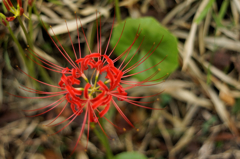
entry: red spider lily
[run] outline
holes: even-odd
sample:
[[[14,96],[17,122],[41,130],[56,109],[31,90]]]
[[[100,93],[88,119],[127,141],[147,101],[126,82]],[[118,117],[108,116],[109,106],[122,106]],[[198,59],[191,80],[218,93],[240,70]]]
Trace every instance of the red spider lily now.
[[[29,48],[28,53],[43,63],[44,65],[35,62],[29,55],[28,58],[37,64],[47,69],[61,74],[61,78],[58,84],[58,86],[45,83],[30,76],[20,69],[18,69],[31,78],[47,86],[60,89],[60,92],[49,92],[41,91],[22,86],[21,88],[26,91],[37,94],[43,94],[47,96],[33,97],[26,97],[18,96],[16,97],[35,99],[44,99],[58,96],[62,96],[60,99],[44,107],[32,110],[25,110],[28,111],[37,111],[45,109],[48,110],[33,116],[38,116],[48,112],[57,107],[65,101],[66,103],[55,119],[47,125],[55,126],[63,123],[69,121],[65,126],[55,133],[58,133],[71,123],[76,117],[84,113],[84,117],[82,127],[76,144],[72,152],[76,149],[78,143],[84,131],[84,126],[86,123],[88,127],[87,134],[87,140],[89,136],[90,121],[98,124],[106,136],[107,135],[99,122],[98,118],[104,118],[114,126],[119,129],[119,127],[110,122],[105,116],[112,104],[128,124],[137,130],[124,114],[114,99],[124,101],[136,106],[148,109],[155,109],[141,105],[148,102],[137,101],[136,99],[147,98],[153,97],[158,95],[162,92],[149,96],[135,97],[128,95],[127,90],[141,86],[151,86],[159,84],[161,82],[157,82],[167,76],[155,79],[155,77],[160,70],[160,69],[142,81],[138,82],[128,81],[124,79],[136,75],[158,66],[166,57],[161,61],[153,66],[137,73],[128,74],[128,72],[136,68],[149,58],[160,44],[162,40],[154,47],[154,43],[146,55],[130,67],[128,65],[137,53],[143,41],[128,62],[124,63],[132,47],[141,33],[138,28],[136,35],[132,43],[119,57],[112,59],[110,57],[117,45],[123,33],[125,25],[122,30],[121,34],[117,43],[111,52],[107,56],[107,52],[113,28],[113,23],[112,26],[106,49],[102,53],[101,42],[101,25],[99,30],[97,25],[97,52],[92,53],[89,47],[83,28],[82,29],[90,54],[82,57],[81,53],[79,31],[78,32],[79,54],[78,56],[72,42],[69,31],[68,32],[76,60],[74,62],[63,48],[63,47],[55,35],[53,29],[51,29],[57,41],[56,43],[50,35],[49,36],[59,51],[72,67],[71,69],[62,67],[49,61]],[[61,115],[69,104],[73,114],[63,121],[54,125],[50,125]],[[93,76],[90,78],[86,77],[86,70],[94,70],[95,77],[93,81]],[[99,80],[99,76],[106,73],[105,81]],[[124,59],[117,68],[116,64],[122,56]],[[86,83],[85,86],[81,87],[81,83]],[[76,24],[78,28],[78,22],[76,18]],[[128,85],[124,88],[122,84]],[[123,128],[124,132],[127,129]],[[81,21],[79,20],[81,25]],[[101,24],[101,17],[100,22]]]
[[[28,5],[32,6],[32,5],[34,1],[35,0],[28,0]]]
[[[14,15],[15,16],[7,17],[6,20],[8,21],[12,21],[18,16],[22,16],[22,15],[26,16],[24,13],[24,9],[22,7],[22,0],[17,0],[17,8],[15,8],[11,2],[11,0],[3,0],[3,3],[7,10],[13,13]]]
[[[2,18],[2,22],[6,27],[7,25],[7,24],[5,20],[3,19]]]

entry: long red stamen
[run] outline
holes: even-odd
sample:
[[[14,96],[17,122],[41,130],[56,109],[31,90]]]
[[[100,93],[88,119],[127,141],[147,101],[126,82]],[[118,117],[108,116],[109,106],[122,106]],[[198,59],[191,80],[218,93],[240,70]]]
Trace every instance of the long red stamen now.
[[[75,116],[73,119],[62,128],[56,132],[50,135],[51,136],[56,134],[60,132],[64,129],[71,123],[72,123],[72,122],[78,115],[79,114],[74,114]],[[83,108],[79,111],[77,112],[80,113]]]
[[[163,36],[158,44],[152,52],[143,60],[141,61],[140,59],[137,63],[134,64],[135,65],[135,66],[134,67],[132,66],[123,72],[126,73],[132,70],[137,67],[149,58],[155,51],[161,43],[164,36]],[[143,59],[148,53],[142,58]],[[136,65],[135,64],[138,64]]]
[[[129,125],[136,129],[134,126],[125,115],[119,107],[113,99],[112,102],[119,113]]]
[[[51,26],[50,27],[51,29],[53,34],[54,34],[55,37],[62,50],[64,51],[64,53],[62,53],[62,51],[61,52],[59,48],[58,50],[60,51],[66,60],[75,68],[77,68],[77,66],[76,65],[68,54],[63,47],[55,34]],[[65,53],[65,56],[64,54]]]
[[[40,99],[49,98],[61,95],[65,94],[64,93],[60,93],[58,94],[52,95],[41,97],[30,97],[20,96],[12,94],[11,94],[7,92],[8,94],[19,98],[33,99]]]
[[[44,58],[37,53],[31,48],[29,48],[33,53],[34,51],[34,54],[27,50],[28,52],[40,61],[45,64],[56,69],[60,69],[58,70],[62,69],[60,70],[64,69],[64,68],[58,65],[53,63],[54,62],[51,62],[48,60]],[[37,55],[34,55],[35,54]]]
[[[69,63],[70,64],[75,68],[76,68],[76,65],[75,64],[66,52],[63,48],[61,44],[55,34],[51,26],[50,27],[55,37],[60,45],[60,46],[63,50],[65,53],[65,54],[64,54],[53,39],[48,32],[45,25],[44,24],[42,20],[42,22],[43,26],[49,36],[51,40],[59,51],[63,56]],[[67,57],[65,56],[66,53]]]
[[[73,113],[71,116],[62,121],[58,123],[53,125],[49,125],[49,127],[54,127],[59,125],[65,122],[77,114]],[[80,112],[80,111],[79,110],[79,112]]]
[[[86,148],[85,148],[86,150],[88,146],[89,136],[90,122],[90,111],[88,111],[88,117],[87,130],[87,139]],[[88,105],[88,106],[90,110],[90,101]]]
[[[137,32],[133,41],[131,45],[120,55],[115,59],[112,61],[115,63],[117,61],[123,56],[130,51],[132,47],[140,35],[141,31],[138,33],[138,32],[140,28],[140,24],[137,31]]]
[[[127,87],[124,88],[124,90],[127,90],[133,88],[137,86],[141,86],[140,85],[147,82],[155,76],[159,71],[158,69],[157,71],[156,71],[150,76],[144,80],[140,82],[137,84]]]
[[[112,125],[116,128],[120,130],[121,130],[123,129],[114,124],[108,119],[104,116],[102,117],[105,119]]]
[[[136,54],[140,48],[142,44],[142,43],[144,40],[145,36],[144,36],[139,46],[133,55],[130,59],[121,70],[122,71],[131,61]]]
[[[106,51],[107,52],[110,41],[111,37],[114,24],[115,16],[115,15],[114,13],[113,21],[110,33],[107,45],[105,51],[104,55],[106,55]]]
[[[125,26],[126,22],[125,20],[124,25],[122,31],[118,40],[113,49],[108,56],[109,58],[115,49],[120,40],[123,33]]]
[[[100,30],[99,37],[100,41],[99,46],[100,44],[99,48],[100,46],[99,50],[100,48],[100,52],[99,52],[101,56],[101,50],[102,52],[101,45],[102,47],[101,40],[101,16],[99,12],[99,14],[100,18],[99,16],[100,22],[99,26],[100,24]]]
[[[64,93],[62,94],[67,93],[67,91],[55,92],[48,92],[36,90],[29,88],[25,86],[22,87],[26,87],[24,88],[20,87],[20,89],[24,90],[25,91],[30,93],[43,94],[55,94],[62,93]],[[26,88],[27,88],[28,89],[24,89]],[[31,90],[28,90],[29,89]]]
[[[154,97],[159,95],[163,93],[165,91],[162,91],[158,93],[152,95],[139,97],[127,96],[119,95],[115,93],[108,93],[116,97],[123,98],[136,99],[141,99]]]
[[[57,103],[63,99],[64,97],[65,99],[65,96],[56,101],[44,107],[38,108],[39,109],[27,110],[22,110],[25,112],[37,111],[40,110],[45,109]]]
[[[166,55],[162,60],[153,66],[149,68],[139,72],[128,75],[123,76],[122,78],[129,77],[134,75],[139,74],[153,68],[157,66],[161,63],[166,59],[168,55]],[[126,72],[126,73],[132,70],[132,69]],[[134,69],[134,68],[133,67],[133,69]]]
[[[84,37],[89,50],[90,54],[92,53],[89,45],[84,31],[80,18],[79,19],[81,26]]]
[[[39,116],[48,112],[52,110],[61,104],[64,100],[63,100],[51,108],[39,114],[31,116],[26,116],[29,117],[34,117]]]
[[[45,126],[48,126],[54,122],[55,120],[56,122],[56,120],[62,113],[65,109],[68,104],[67,102],[61,111],[57,116],[58,117],[54,117],[56,118]]]
[[[72,151],[73,152],[69,155],[72,155],[76,148],[79,142],[79,140],[80,140],[84,130],[87,117],[88,112],[88,108],[87,106],[84,118],[82,125],[82,127],[78,138],[74,148]]]
[[[76,60],[78,59],[76,53],[75,48],[74,48],[72,40],[68,27],[66,20],[65,21],[68,32],[69,37],[71,42],[72,48],[73,49]]]
[[[160,81],[160,82],[149,84],[144,85],[142,84],[131,84],[123,82],[120,83],[122,83],[133,86],[133,85],[136,86],[149,86],[158,85],[164,82],[165,81]],[[151,82],[156,80],[152,80],[151,81],[147,81],[147,82]],[[166,76],[165,74],[164,79]]]
[[[147,109],[158,110],[162,110],[165,108],[154,108],[148,107],[141,105],[140,105],[136,103],[131,101],[132,100],[127,100],[127,99],[116,96],[119,98],[127,102],[136,106],[141,107]],[[119,109],[120,109],[120,108],[119,107]]]
[[[98,28],[98,24],[97,11],[96,12],[96,22],[97,36],[97,47],[98,53],[100,53],[100,49],[99,44],[100,46],[99,39]]]
[[[52,69],[42,65],[43,64],[41,64],[37,62],[27,55],[26,56],[26,57],[38,65],[51,71],[59,73],[62,73],[61,70],[59,71]],[[29,52],[29,51],[28,50],[28,52]]]
[[[80,43],[79,32],[77,19],[76,12],[75,13],[76,22],[77,28],[78,37],[79,51],[79,56],[81,60],[81,48]]]
[[[52,85],[41,81],[34,78],[26,73],[18,67],[19,70],[26,75],[31,78],[38,82],[48,86],[57,88],[61,88],[62,87]]]

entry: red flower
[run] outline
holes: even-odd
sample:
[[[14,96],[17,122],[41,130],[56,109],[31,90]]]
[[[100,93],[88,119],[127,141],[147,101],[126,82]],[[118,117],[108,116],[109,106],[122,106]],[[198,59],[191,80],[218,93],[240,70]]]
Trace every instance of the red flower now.
[[[34,1],[35,0],[28,0],[28,5],[32,6],[32,5]]]
[[[62,110],[53,121],[48,124],[49,125],[53,123],[62,113],[67,106],[70,106],[73,114],[65,120],[52,126],[58,125],[68,120],[70,120],[63,128],[56,132],[57,133],[61,131],[73,121],[78,115],[84,114],[83,124],[80,134],[73,151],[74,151],[84,131],[84,126],[87,122],[88,127],[87,136],[89,136],[89,132],[90,122],[98,123],[98,124],[106,135],[97,118],[104,118],[117,128],[119,128],[104,117],[112,104],[128,124],[130,125],[138,131],[121,110],[115,101],[115,98],[119,100],[124,101],[136,106],[148,109],[155,109],[141,105],[149,102],[141,102],[134,99],[153,97],[158,95],[162,92],[149,96],[139,97],[128,96],[127,90],[141,86],[150,86],[159,84],[161,82],[156,82],[165,77],[163,77],[152,80],[160,70],[151,75],[144,80],[139,82],[128,81],[124,78],[130,77],[148,70],[159,65],[162,61],[149,68],[137,73],[131,74],[126,74],[140,65],[150,57],[161,43],[162,39],[160,41],[154,49],[154,44],[146,55],[133,65],[129,67],[128,64],[136,54],[138,49],[128,62],[124,64],[125,60],[128,55],[131,48],[140,35],[141,31],[138,29],[134,40],[127,50],[118,57],[114,59],[109,58],[117,45],[117,44],[107,56],[107,51],[113,27],[113,24],[105,53],[101,52],[101,35],[97,35],[98,43],[98,50],[93,54],[89,48],[90,54],[82,58],[80,45],[79,32],[78,33],[79,51],[79,55],[77,55],[75,48],[72,46],[76,60],[72,60],[62,46],[56,36],[57,43],[53,40],[51,36],[49,35],[55,46],[72,67],[71,69],[59,66],[53,63],[36,53],[32,54],[29,50],[28,52],[37,59],[41,61],[44,65],[42,65],[34,61],[36,63],[47,69],[61,74],[61,78],[57,86],[45,83],[34,78],[28,75],[20,69],[24,73],[31,78],[45,85],[52,87],[59,88],[60,92],[48,92],[36,90],[23,86],[23,90],[33,93],[40,94],[44,94],[47,96],[35,97],[21,97],[24,98],[32,98],[43,99],[58,96],[63,96],[58,100],[44,107],[37,109],[27,111],[39,111],[48,108],[48,110],[33,116],[38,116],[48,112],[55,108],[65,101],[67,101]],[[90,78],[86,76],[86,70],[93,71],[93,75]],[[126,56],[117,68],[115,64],[120,58]],[[98,76],[105,75],[105,80],[100,80]],[[118,43],[123,33],[125,23],[122,32],[117,43]],[[97,28],[97,34],[101,33],[101,25],[100,27],[100,32]],[[84,31],[83,32],[87,44],[88,46]],[[123,88],[122,84],[128,85]],[[69,33],[69,37],[72,43],[72,40]],[[124,127],[123,130],[127,130]],[[58,43],[60,47],[56,44]],[[30,48],[32,52],[34,51]],[[82,85],[86,86],[81,87]]]
[[[22,7],[22,0],[17,0],[17,8],[15,8],[11,2],[11,0],[3,0],[3,3],[7,10],[13,13],[15,15],[11,17],[7,17],[6,20],[9,21],[13,21],[17,16],[21,16],[24,15],[25,17],[24,13],[24,9]]]
[[[5,20],[3,19],[2,18],[2,22],[6,27],[7,25],[7,24]]]

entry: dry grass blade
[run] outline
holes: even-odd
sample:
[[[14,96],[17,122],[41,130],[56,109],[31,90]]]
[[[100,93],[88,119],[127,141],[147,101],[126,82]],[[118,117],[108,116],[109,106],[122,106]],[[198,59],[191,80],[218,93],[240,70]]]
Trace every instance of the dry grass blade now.
[[[126,6],[128,7],[132,6],[140,0],[125,0],[127,1],[123,1],[119,3],[120,8],[121,7]]]
[[[92,14],[96,14],[96,10],[101,13],[104,13],[102,14],[106,17],[109,17],[108,9],[109,10],[108,8],[110,7],[106,7],[94,6],[89,6],[79,11],[80,14],[86,16],[88,16]]]
[[[81,151],[76,154],[76,159],[89,159],[89,158],[86,153],[87,152]]]
[[[3,144],[0,144],[0,156],[4,158],[5,158],[5,152]]]
[[[52,28],[54,32],[54,33],[53,33],[51,29],[48,30],[49,33],[52,37],[54,34],[55,32],[55,35],[57,35],[61,34],[66,33],[68,32],[65,22],[59,25],[55,26],[52,27]],[[86,25],[88,23],[93,21],[100,16],[104,15],[103,14],[101,11],[100,15],[99,13],[97,18],[96,15],[97,14],[94,14],[85,18],[81,19],[82,26]],[[78,29],[76,23],[76,19],[70,21],[66,21],[66,22],[68,26],[69,32],[74,31]],[[78,20],[78,26],[80,29],[81,25],[80,22]]]
[[[232,94],[232,93],[227,85],[222,83],[217,79],[215,77],[211,77],[211,79],[215,85],[220,91],[219,95],[221,100],[225,102],[227,104],[231,106],[233,106],[235,104],[235,100]]]
[[[53,10],[49,8],[44,5],[41,5],[40,10],[41,8],[41,12],[42,12],[52,19],[57,20],[61,20],[61,19]]]
[[[165,17],[162,21],[161,23],[164,25],[167,25],[172,19],[175,15],[186,7],[190,5],[191,3],[195,1],[196,0],[191,1],[193,0],[189,1],[187,1],[183,2],[176,7],[169,13],[168,13],[167,17],[166,15]]]
[[[240,1],[238,0],[233,0],[235,4],[235,5],[237,8],[239,12],[240,15]]]
[[[145,14],[147,11],[149,7],[150,0],[144,0],[144,1],[141,7],[141,12]]]
[[[221,47],[231,50],[240,52],[240,42],[238,41],[231,40],[225,37],[206,37],[204,40],[207,46],[211,49],[215,50],[217,46],[218,47]]]
[[[125,141],[126,145],[125,143],[127,151],[134,151],[133,146],[132,137],[132,133],[127,133],[125,137]]]
[[[168,132],[166,129],[166,128],[163,121],[164,121],[163,117],[159,117],[158,122],[158,127],[165,141],[166,145],[168,149],[169,152],[172,148],[173,147],[170,134]]]
[[[204,39],[207,35],[209,31],[211,21],[212,15],[212,9],[210,8],[206,16],[203,30],[203,39],[202,39],[204,42]],[[205,45],[206,45],[203,41],[203,45],[202,48],[203,46],[202,50],[203,48],[202,53],[200,50],[200,52],[202,55],[205,51]]]
[[[169,94],[179,100],[187,102],[191,104],[193,104],[204,107],[208,109],[211,109],[212,105],[211,101],[205,98],[200,98],[195,95],[195,94],[190,91],[182,89],[180,89],[169,91],[166,89],[165,92]]]
[[[189,67],[192,72],[193,75],[194,73],[194,77],[198,78],[199,79],[204,79],[203,75],[196,64],[191,58],[189,62]],[[183,46],[182,43],[179,42],[178,47],[178,49],[182,58],[183,58],[184,54],[183,50]]]
[[[38,119],[36,119],[32,121],[28,126],[23,133],[22,137],[24,141],[28,138],[30,134],[34,131],[37,126],[39,122]]]
[[[175,155],[190,142],[194,136],[195,130],[195,128],[194,127],[190,127],[184,134],[181,138],[171,150],[169,156],[171,157],[169,158],[174,158]]]
[[[223,33],[230,38],[236,40],[234,41],[238,41],[239,36],[239,32],[235,30],[236,31],[229,30],[225,28],[218,28],[218,32],[219,31]],[[226,42],[229,43],[231,42]],[[231,43],[233,43],[232,41]],[[231,46],[233,46],[232,44]],[[232,50],[231,48],[230,50]]]
[[[158,6],[159,6],[161,11],[166,12],[167,8],[167,2],[164,0],[157,0]]]
[[[152,137],[152,135],[150,131],[149,133],[147,133],[142,141],[142,143],[139,149],[138,148],[138,152],[143,153],[146,148],[148,145]]]
[[[211,73],[218,77],[219,78],[223,81],[229,84],[234,86],[235,88],[240,89],[240,82],[239,82],[231,77],[227,75],[215,67],[209,64],[208,62],[201,60],[201,58],[196,56],[196,60],[200,60],[199,61],[205,68],[210,69]]]
[[[239,15],[238,10],[234,2],[234,1],[229,2],[231,3],[231,8],[234,20],[235,25],[238,26],[239,24]]]
[[[207,90],[214,104],[216,110],[218,114],[223,121],[224,122],[225,122],[234,135],[238,138],[239,138],[239,134],[237,129],[235,125],[233,120],[230,117],[227,110],[226,109],[225,105],[223,103],[218,97],[215,92],[211,88],[206,86],[207,88]]]
[[[213,130],[211,134],[206,141],[205,140],[202,146],[199,150],[198,155],[199,153],[199,159],[205,159],[209,157],[212,153],[212,152],[214,149],[214,144],[213,137],[221,130],[221,126],[217,126],[213,127]]]
[[[190,32],[190,33],[184,45],[184,54],[182,70],[186,71],[186,69],[192,54],[193,54],[193,46],[194,42],[197,29],[198,24],[195,22],[194,21],[191,27]],[[203,11],[207,4],[208,4],[209,0],[203,0],[200,5],[194,17],[193,21],[198,18],[198,17],[202,11]]]
[[[186,126],[185,127],[189,125],[192,121],[194,117],[197,113],[199,111],[199,107],[195,105],[191,105],[188,111],[183,120],[182,125],[182,126]]]
[[[216,154],[214,154],[207,157],[210,159],[221,159],[219,158],[224,159],[228,159],[232,157],[233,155],[234,157],[232,150],[228,150],[228,151],[222,153]]]
[[[40,17],[42,21],[43,21],[49,24],[60,24],[64,22],[64,20],[62,19],[52,19],[44,15],[41,15]],[[38,18],[34,13],[31,18],[32,18],[33,21],[38,21]]]
[[[171,115],[171,114],[164,110],[160,111],[162,112],[159,112],[161,116],[162,116],[166,119],[171,123],[172,123],[173,126],[177,129],[179,129],[177,131],[181,132],[182,130],[182,120],[179,118]]]

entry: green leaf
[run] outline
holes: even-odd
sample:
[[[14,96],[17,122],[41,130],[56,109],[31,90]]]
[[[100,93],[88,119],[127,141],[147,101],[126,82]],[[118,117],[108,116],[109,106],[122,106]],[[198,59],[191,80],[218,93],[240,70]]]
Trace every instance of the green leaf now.
[[[131,71],[129,73],[136,73],[142,71],[151,67],[163,60],[159,65],[140,74],[134,75],[134,77],[140,80],[144,80],[155,72],[160,68],[161,70],[155,77],[154,79],[159,78],[165,76],[169,73],[173,72],[178,66],[178,58],[177,39],[165,28],[157,21],[153,18],[149,17],[135,19],[127,18],[126,23],[121,39],[119,40],[124,24],[124,22],[121,23],[114,28],[112,37],[110,45],[113,49],[119,39],[118,44],[114,51],[116,55],[120,55],[132,44],[137,33],[138,28],[140,27],[141,32],[138,38],[135,43],[132,47],[125,61],[125,65],[128,62],[137,50],[142,41],[142,44],[138,52],[131,61],[125,69],[131,66],[139,61],[143,57],[148,53],[153,45],[153,50],[156,49],[152,55],[145,61],[140,65]],[[157,44],[162,40],[162,41],[157,48]],[[125,57],[124,55],[121,59],[123,60]],[[155,43],[154,47],[153,43]]]
[[[223,1],[220,9],[219,14],[218,16],[221,21],[224,17],[226,13],[227,15],[227,9],[229,5],[229,0],[224,0],[226,1]]]
[[[61,1],[60,3],[59,0],[47,0],[50,2],[57,5],[63,5]]]
[[[213,124],[217,121],[217,117],[213,115],[211,118],[202,124],[202,130],[204,135],[206,132],[208,132],[208,131]]]
[[[234,114],[236,114],[240,112],[240,98],[236,99],[236,102],[234,106],[233,107],[231,112]]]
[[[208,12],[211,7],[215,1],[216,0],[210,0],[204,9],[200,14],[195,21],[198,25],[203,19],[204,19]]]
[[[172,97],[170,95],[166,94],[162,94],[160,95],[161,97],[161,106],[164,107],[172,100]]]
[[[224,27],[221,22],[221,20],[214,12],[212,15],[214,20],[216,23],[217,27]]]
[[[147,159],[147,157],[142,154],[141,154],[137,152],[124,152],[122,153],[121,153],[115,156],[114,159]]]

